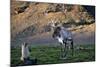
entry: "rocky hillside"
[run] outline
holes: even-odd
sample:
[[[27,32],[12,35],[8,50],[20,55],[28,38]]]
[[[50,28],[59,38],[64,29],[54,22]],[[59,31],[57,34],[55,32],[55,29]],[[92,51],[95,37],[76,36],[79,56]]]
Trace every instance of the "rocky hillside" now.
[[[51,31],[50,30],[47,24],[51,22],[51,20],[56,21],[60,24],[64,25],[63,26],[71,28],[75,33],[75,28],[76,30],[76,32],[80,32],[78,27],[82,27],[82,29],[86,27],[83,26],[85,26],[89,27],[91,24],[95,26],[94,24],[95,22],[94,15],[93,15],[85,8],[86,6],[77,5],[61,4],[45,3],[29,2],[20,2],[18,1],[16,2],[13,0],[11,2],[11,33],[12,39],[17,38],[23,38],[33,36],[39,34],[43,34]],[[88,31],[91,31],[92,27],[91,29]],[[94,27],[92,28],[94,29]],[[94,31],[96,30],[92,30]]]

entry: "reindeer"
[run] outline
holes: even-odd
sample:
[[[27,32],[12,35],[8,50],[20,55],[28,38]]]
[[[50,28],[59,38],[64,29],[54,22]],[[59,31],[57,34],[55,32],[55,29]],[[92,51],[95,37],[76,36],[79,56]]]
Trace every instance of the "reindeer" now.
[[[21,50],[22,57],[21,55],[21,61],[23,61],[23,62],[29,59],[30,51],[29,50],[29,46],[25,41],[22,45]]]
[[[66,59],[67,57],[67,50],[72,49],[72,56],[73,54],[73,40],[71,31],[67,30],[65,29],[67,28],[65,28],[60,24],[61,25],[57,24],[56,20],[55,22],[53,21],[52,20],[50,24],[53,34],[52,32],[52,37],[57,40],[58,40],[59,44],[60,42],[61,48],[61,56],[60,54],[61,58]]]

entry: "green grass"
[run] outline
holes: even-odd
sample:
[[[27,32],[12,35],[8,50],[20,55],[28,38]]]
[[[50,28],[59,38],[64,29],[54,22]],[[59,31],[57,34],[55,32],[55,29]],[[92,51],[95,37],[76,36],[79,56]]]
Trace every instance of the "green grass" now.
[[[80,47],[87,48],[82,50],[77,49],[74,50],[74,54],[72,57],[71,51],[72,50],[68,51],[68,59],[64,60],[59,59],[60,57],[59,53],[60,55],[60,47],[59,46],[55,47],[45,46],[37,46],[31,47],[31,51],[32,49],[31,53],[30,58],[35,59],[33,58],[37,58],[37,64],[49,64],[64,63],[78,62],[82,62],[95,61],[95,46],[93,45],[77,45]],[[21,54],[21,49],[19,48],[11,48],[11,65],[16,66],[17,65],[18,66],[22,64],[20,60]],[[76,46],[74,47],[76,48]]]

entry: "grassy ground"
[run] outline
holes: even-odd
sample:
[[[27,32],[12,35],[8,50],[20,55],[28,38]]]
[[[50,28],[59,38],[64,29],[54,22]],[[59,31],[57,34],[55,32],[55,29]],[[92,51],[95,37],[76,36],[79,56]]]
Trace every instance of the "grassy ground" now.
[[[37,58],[37,64],[49,64],[64,63],[79,62],[96,61],[95,60],[95,46],[93,45],[79,45],[76,47],[75,45],[74,55],[72,57],[71,53],[71,49],[70,51],[67,52],[69,52],[68,55],[68,59],[64,60],[59,59],[60,55],[59,56],[60,51],[60,47],[59,46],[55,47],[45,46],[39,46],[31,47],[31,51],[32,49],[31,54],[31,59]],[[16,66],[17,64],[17,66],[21,65],[20,56],[21,58],[21,49],[19,48],[11,48],[11,64],[12,66]],[[78,47],[86,48],[84,49],[79,50],[81,49],[75,49]]]

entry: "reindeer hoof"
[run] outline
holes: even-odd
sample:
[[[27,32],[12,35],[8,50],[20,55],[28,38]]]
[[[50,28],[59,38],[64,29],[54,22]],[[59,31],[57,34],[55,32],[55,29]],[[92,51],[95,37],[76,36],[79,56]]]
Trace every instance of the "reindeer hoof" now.
[[[61,60],[63,60],[67,59],[67,57],[60,57]]]

